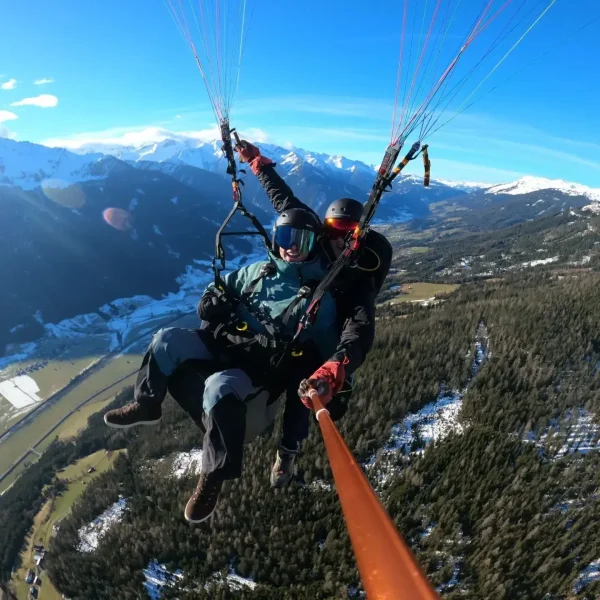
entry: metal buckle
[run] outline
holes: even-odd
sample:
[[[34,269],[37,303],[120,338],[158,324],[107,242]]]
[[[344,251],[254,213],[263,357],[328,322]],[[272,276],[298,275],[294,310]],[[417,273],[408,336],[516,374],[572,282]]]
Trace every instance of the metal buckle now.
[[[246,331],[248,328],[248,323],[246,322],[240,322],[242,323],[236,324],[236,329],[239,331]]]

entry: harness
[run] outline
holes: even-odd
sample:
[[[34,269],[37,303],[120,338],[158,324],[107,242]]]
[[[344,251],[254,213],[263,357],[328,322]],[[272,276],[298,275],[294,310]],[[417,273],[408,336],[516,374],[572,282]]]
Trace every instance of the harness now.
[[[415,142],[400,163],[394,168],[395,163],[404,145],[404,140],[399,138],[387,148],[358,225],[354,231],[348,233],[345,242],[345,249],[331,266],[327,274],[315,289],[310,303],[300,322],[292,342],[315,321],[323,296],[330,290],[339,274],[347,266],[356,266],[357,257],[363,241],[370,228],[370,224],[383,194],[391,189],[393,181],[410,161],[415,160],[422,152],[425,169],[425,185],[429,185],[430,163],[428,156],[428,146],[424,145],[419,153],[420,141]]]

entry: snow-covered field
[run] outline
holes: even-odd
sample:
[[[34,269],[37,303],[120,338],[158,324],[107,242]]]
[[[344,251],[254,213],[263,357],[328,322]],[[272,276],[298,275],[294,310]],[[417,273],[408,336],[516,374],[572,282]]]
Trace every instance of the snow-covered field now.
[[[383,449],[370,457],[363,466],[375,477],[376,482],[380,486],[384,485],[396,472],[397,457],[423,453],[425,447],[432,443],[443,439],[451,433],[463,433],[463,426],[459,421],[459,414],[462,407],[462,400],[469,387],[470,381],[463,390],[446,390],[443,386],[436,401],[425,406],[417,412],[407,415],[402,421],[392,427],[392,434]],[[472,378],[476,376],[482,366],[489,357],[489,339],[485,325],[481,323],[476,334],[475,351],[472,368]]]
[[[10,402],[15,409],[21,409],[42,401],[42,399],[36,393],[40,391],[38,385],[32,377],[26,375],[22,375],[0,382],[0,395]]]
[[[80,541],[77,549],[81,552],[93,552],[97,548],[99,543],[111,526],[120,521],[126,508],[126,500],[122,498],[107,509],[92,522],[82,527],[78,532]]]

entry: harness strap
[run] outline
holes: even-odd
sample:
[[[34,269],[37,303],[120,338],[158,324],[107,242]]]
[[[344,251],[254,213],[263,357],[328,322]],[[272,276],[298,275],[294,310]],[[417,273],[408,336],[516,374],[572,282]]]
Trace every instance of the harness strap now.
[[[251,296],[255,292],[256,288],[261,281],[266,277],[272,276],[275,273],[276,269],[275,265],[272,263],[268,263],[262,266],[258,276],[250,282],[242,294],[242,300],[245,300]]]
[[[282,314],[281,321],[284,327],[287,325],[295,309],[302,300],[311,296],[312,292],[312,288],[309,286],[303,286],[298,292],[296,296],[292,302],[288,306]]]
[[[428,145],[424,145],[422,151],[424,167],[424,186],[429,188],[430,182],[431,160],[429,160],[428,149]]]

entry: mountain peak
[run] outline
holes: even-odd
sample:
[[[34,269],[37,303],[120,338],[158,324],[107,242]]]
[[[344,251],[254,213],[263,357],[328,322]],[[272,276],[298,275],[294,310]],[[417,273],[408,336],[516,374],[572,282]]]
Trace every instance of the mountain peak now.
[[[489,188],[486,193],[491,194],[499,194],[520,195],[545,190],[557,190],[571,196],[584,196],[596,201],[600,201],[600,189],[596,188],[592,188],[579,184],[558,179],[549,179],[531,176],[525,176],[511,183],[497,185]]]

